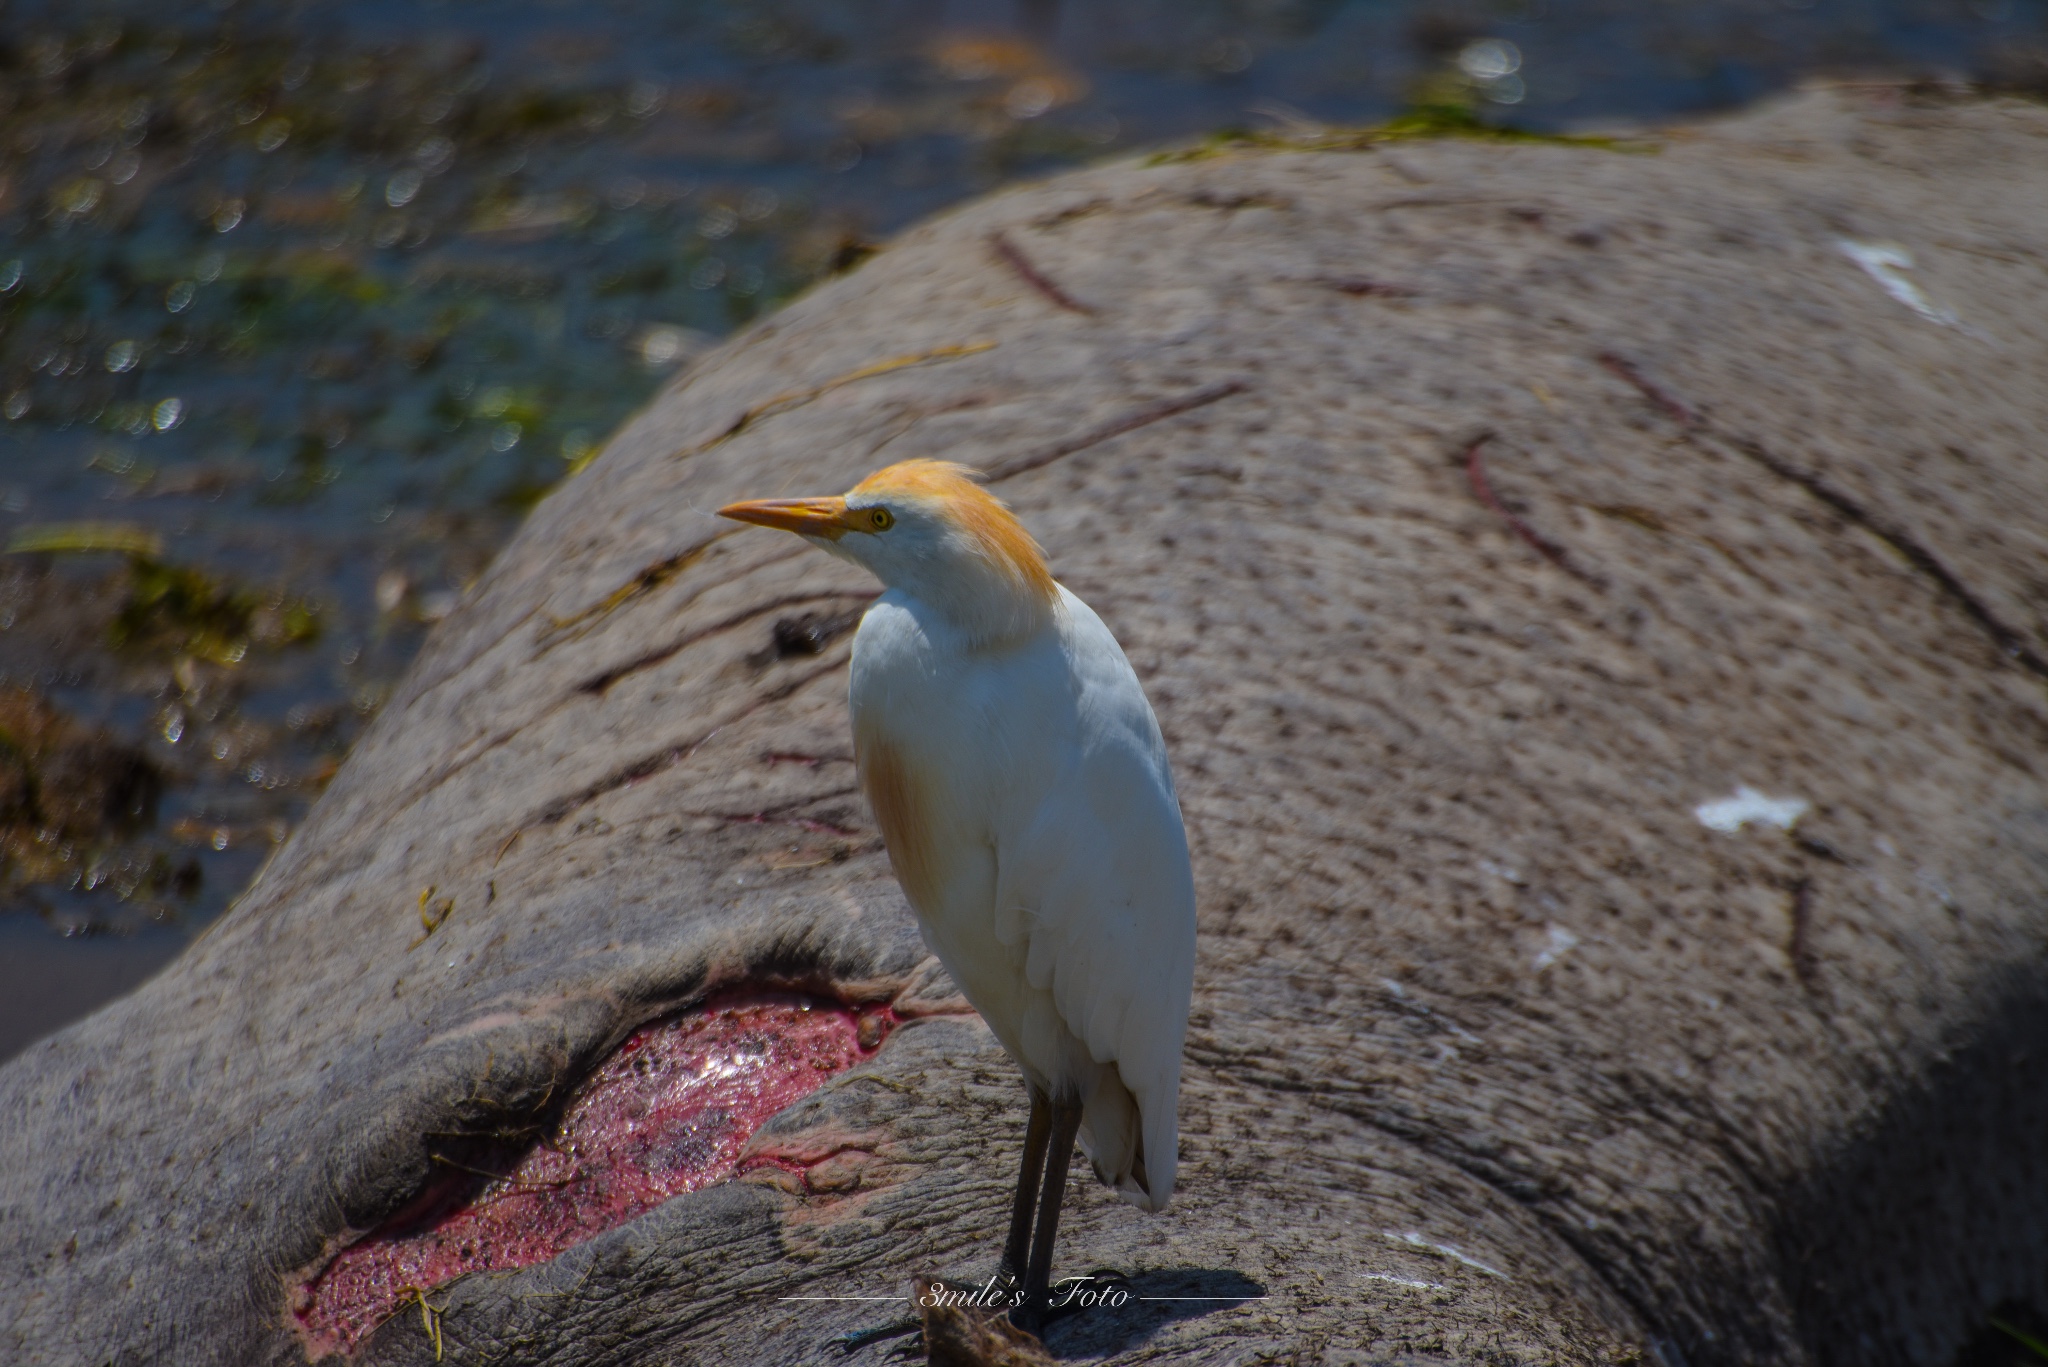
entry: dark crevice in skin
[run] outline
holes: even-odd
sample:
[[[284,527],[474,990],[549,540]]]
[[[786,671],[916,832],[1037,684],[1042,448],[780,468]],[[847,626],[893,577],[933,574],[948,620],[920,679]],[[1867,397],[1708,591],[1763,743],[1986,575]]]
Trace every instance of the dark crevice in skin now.
[[[1421,295],[1421,290],[1415,287],[1358,275],[1342,276],[1320,276],[1306,282],[1353,297],[1413,298]]]
[[[772,628],[770,642],[765,648],[749,656],[748,663],[756,669],[765,668],[779,661],[818,654],[859,625],[866,610],[864,603],[860,608],[826,612],[801,613],[779,618]],[[865,598],[879,597],[876,593],[861,595]]]
[[[617,679],[601,675],[585,680],[520,722],[491,734],[475,747],[415,784],[396,801],[395,810],[404,811],[477,762],[518,737],[524,730],[549,718],[564,707],[583,700],[586,695],[603,693]],[[612,672],[619,677],[670,657],[695,643],[743,621],[754,613],[746,613],[687,636],[663,654],[643,656]],[[691,594],[676,610],[685,610],[713,588],[732,584],[754,569],[784,557],[775,557],[747,567],[731,579],[722,579]],[[791,597],[790,602],[860,596],[862,591],[832,592]],[[773,603],[760,611],[772,610]]]
[[[826,834],[847,838],[865,834],[860,829],[821,819],[782,815],[771,811],[753,813],[685,814],[698,815],[717,820],[729,825],[782,825],[796,827],[815,834]],[[858,789],[845,789],[804,801],[822,801],[834,796],[849,796]],[[849,850],[845,857],[849,857],[854,851]],[[874,848],[881,848],[877,841]]]
[[[1791,890],[1791,924],[1787,952],[1796,977],[1806,991],[1813,992],[1818,988],[1820,967],[1819,957],[1813,946],[1812,919],[1813,879],[1803,875],[1793,883]]]
[[[1162,402],[1112,420],[1088,432],[1035,453],[999,462],[983,471],[988,483],[997,483],[1050,464],[1132,431],[1250,390],[1251,386],[1244,380],[1232,379],[1203,387],[1180,397]]]
[[[734,629],[763,615],[783,609],[811,603],[838,600],[871,600],[879,595],[877,590],[848,590],[820,591],[782,596],[741,610],[717,622],[693,631],[584,680],[575,687],[575,693],[600,696],[625,677],[660,664],[701,641]],[[781,626],[778,622],[776,642],[770,646],[770,659],[816,653],[822,648],[781,650]]]
[[[1928,579],[1982,629],[2002,655],[2042,680],[2048,680],[2048,660],[2029,646],[2024,635],[2001,620],[1961,579],[1903,528],[1880,517],[1828,483],[1818,474],[1785,460],[1754,439],[1723,432],[1691,406],[1685,404],[1644,376],[1636,365],[1609,351],[1597,357],[1602,366],[1637,389],[1644,397],[1686,432],[1689,441],[1695,433],[1714,439],[1779,478],[1795,485],[1846,519],[1885,543]]]
[[[815,680],[845,668],[851,652],[836,652],[827,662],[758,695],[747,704],[690,739],[677,742],[628,763],[582,789],[553,801],[522,822],[502,848],[508,849],[527,829],[557,824],[576,811],[608,793],[657,774],[683,761],[719,732],[765,706],[783,700]]]
[[[1639,367],[1616,353],[1603,351],[1597,358],[1602,367],[1636,388],[1655,406],[1682,426],[1690,428],[1703,425],[1702,420],[1688,407],[1643,375]]]
[[[1284,196],[1255,192],[1227,193],[1205,188],[1197,190],[1183,197],[1181,202],[1190,207],[1233,213],[1248,209],[1263,208],[1290,213],[1297,208],[1296,202]]]
[[[847,385],[912,368],[944,363],[988,352],[1000,344],[989,339],[934,347],[917,353],[884,358],[807,387],[785,391],[750,406],[735,419],[706,438],[671,453],[671,460],[688,460],[728,442],[767,418],[804,406]]]
[[[988,241],[995,255],[1024,282],[1060,309],[1085,316],[1093,316],[1098,311],[1076,299],[1046,275],[1001,232],[989,233]]]
[[[909,405],[900,407],[889,423],[882,425],[880,439],[869,441],[865,458],[871,462],[879,458],[881,452],[928,418],[987,407],[999,400],[989,393],[974,393],[946,402],[929,405]]]
[[[854,760],[850,754],[814,754],[790,751],[768,751],[759,756],[762,762],[770,765],[792,763],[815,769],[822,764],[853,764]]]
[[[2042,680],[2048,680],[2048,661],[2030,647],[2020,633],[2000,620],[1960,579],[1904,529],[1878,518],[1816,475],[1784,461],[1753,440],[1714,433],[1715,437],[1776,475],[1805,489],[1809,494],[1886,543],[1929,579],[1984,630],[2002,654]]]
[[[1534,530],[1523,518],[1507,507],[1492,487],[1482,460],[1482,449],[1495,438],[1492,432],[1484,432],[1472,439],[1463,450],[1462,461],[1470,488],[1477,499],[1505,523],[1514,534],[1556,567],[1596,589],[1605,589],[1601,580],[1576,566],[1563,547]]]
[[[677,811],[674,815],[728,824],[773,825],[796,826],[813,832],[848,837],[870,835],[868,831],[821,819],[792,815],[800,809],[836,799],[852,797],[860,791],[857,785],[847,785],[817,793],[810,794],[752,812]]]
[[[1668,1325],[1662,1323],[1649,1304],[1613,1276],[1598,1250],[1588,1244],[1570,1222],[1538,1209],[1533,1211],[1547,1231],[1570,1249],[1593,1278],[1630,1311],[1647,1336],[1654,1360],[1676,1367],[1672,1352],[1674,1335]]]
[[[566,639],[581,637],[615,613],[682,574],[719,542],[739,534],[742,528],[715,534],[704,543],[654,562],[585,609],[554,620],[537,636],[537,649],[532,657],[538,660]],[[965,400],[914,413],[907,423],[894,420],[883,425],[888,432],[877,451],[929,416],[982,406],[988,402],[987,396],[970,396]],[[958,355],[977,355],[988,346],[968,346],[964,348],[942,348],[921,357],[898,357],[902,364],[873,372],[886,373],[935,359],[953,359]],[[761,405],[763,417],[783,410],[777,406],[803,396],[811,398],[849,382],[847,377],[840,377],[794,396],[780,396]],[[801,555],[806,547],[796,546],[760,554],[741,574],[747,574]]]
[[[727,531],[715,534],[696,546],[648,564],[626,583],[595,603],[564,618],[552,618],[540,632],[531,659],[538,659],[564,641],[579,638],[620,608],[667,583],[699,560],[719,543],[736,533]],[[787,554],[770,559],[787,559]]]
[[[1107,197],[1097,196],[1078,204],[1054,212],[1031,221],[1030,226],[1040,231],[1048,231],[1065,223],[1123,208]]]

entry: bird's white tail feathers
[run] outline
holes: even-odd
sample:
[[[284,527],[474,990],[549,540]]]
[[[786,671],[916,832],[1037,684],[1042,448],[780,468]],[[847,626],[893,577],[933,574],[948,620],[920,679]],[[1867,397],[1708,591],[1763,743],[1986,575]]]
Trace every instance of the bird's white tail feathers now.
[[[1098,1179],[1132,1204],[1154,1213],[1165,1208],[1173,1192],[1177,1155],[1177,1095],[1151,1099],[1154,1112],[1146,1114],[1113,1065],[1101,1066],[1093,1092],[1085,1101],[1078,1139]]]

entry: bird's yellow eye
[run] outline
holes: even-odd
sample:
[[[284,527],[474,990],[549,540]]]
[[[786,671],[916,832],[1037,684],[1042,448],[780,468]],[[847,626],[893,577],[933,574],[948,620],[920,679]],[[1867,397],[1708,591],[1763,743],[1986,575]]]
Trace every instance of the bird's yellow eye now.
[[[877,507],[870,510],[867,515],[870,528],[876,532],[886,531],[893,525],[894,521],[893,515],[885,508]]]

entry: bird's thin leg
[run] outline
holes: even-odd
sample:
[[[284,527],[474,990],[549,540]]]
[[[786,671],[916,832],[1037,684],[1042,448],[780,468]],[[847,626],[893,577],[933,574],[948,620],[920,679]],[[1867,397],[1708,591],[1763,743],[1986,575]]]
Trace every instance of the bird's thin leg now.
[[[1082,1109],[1078,1103],[1056,1103],[1051,1106],[1049,1149],[1020,1312],[1017,1318],[1020,1327],[1036,1334],[1042,1328],[1049,1300],[1050,1274],[1057,1229]]]
[[[1038,1201],[1040,1184],[1052,1122],[1052,1107],[1048,1098],[1035,1087],[1030,1087],[1030,1108],[1021,1166],[1014,1198],[1009,1231],[998,1276],[1005,1285],[1014,1285],[1024,1274],[1029,1251],[1033,1211]]]
[[[1006,1292],[1014,1289],[1024,1275],[1033,1225],[1031,1217],[1039,1201],[1041,1177],[1045,1166],[1048,1143],[1054,1129],[1055,1109],[1044,1093],[1027,1083],[1030,1103],[1022,1164],[1013,1205],[1010,1229],[997,1280]],[[834,1342],[847,1353],[886,1339],[916,1333],[925,1326],[920,1315],[840,1336]],[[1066,1163],[1060,1163],[1060,1184],[1065,1185]],[[1067,1133],[1067,1148],[1072,1149],[1072,1131]]]

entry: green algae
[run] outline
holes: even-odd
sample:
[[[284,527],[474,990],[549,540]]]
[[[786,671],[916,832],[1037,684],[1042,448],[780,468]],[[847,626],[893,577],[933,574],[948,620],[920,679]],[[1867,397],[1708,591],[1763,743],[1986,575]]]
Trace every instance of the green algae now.
[[[1627,153],[1648,153],[1660,150],[1659,144],[1645,139],[1538,131],[1486,120],[1471,103],[1450,98],[1416,103],[1384,123],[1360,127],[1332,127],[1314,130],[1270,130],[1235,128],[1220,130],[1192,147],[1166,150],[1146,158],[1143,165],[1156,166],[1200,161],[1240,151],[1282,151],[1305,152],[1361,151],[1394,143],[1451,139],[1494,143],[1576,147]]]
[[[320,615],[311,603],[283,595],[254,592],[188,566],[170,564],[146,556],[131,556],[128,565],[128,594],[109,628],[109,640],[116,648],[169,651],[224,665],[240,664],[254,645],[273,649],[310,643],[319,637]]]

